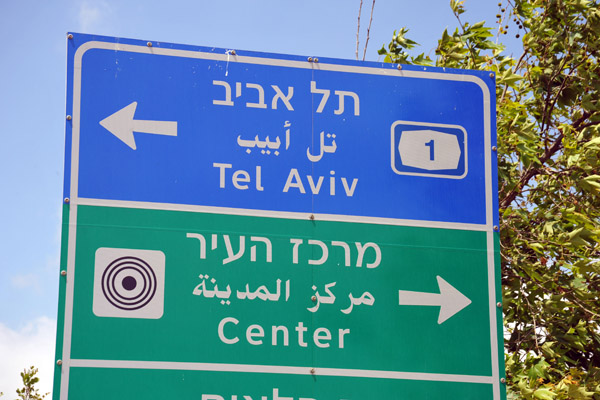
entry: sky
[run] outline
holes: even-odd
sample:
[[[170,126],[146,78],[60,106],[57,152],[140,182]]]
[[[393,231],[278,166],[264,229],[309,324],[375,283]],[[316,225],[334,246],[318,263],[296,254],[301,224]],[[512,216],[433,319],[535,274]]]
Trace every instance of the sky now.
[[[252,0],[173,0],[169,1],[147,0],[52,0],[0,0],[0,35],[6,39],[0,62],[0,180],[3,186],[0,214],[0,388],[7,398],[12,398],[20,381],[19,372],[31,365],[38,366],[41,392],[51,392],[58,294],[59,261],[64,153],[66,42],[67,31],[175,43],[289,54],[354,59],[356,48],[357,19],[360,0]],[[376,50],[390,41],[394,30],[406,26],[410,30],[408,36],[422,45],[420,50],[433,57],[437,39],[445,29],[454,30],[457,24],[446,0],[376,0],[366,61],[381,61]],[[462,19],[476,22],[481,20],[494,21],[498,9],[497,0],[466,1],[467,12]],[[360,36],[360,52],[362,56],[372,2],[364,0]]]

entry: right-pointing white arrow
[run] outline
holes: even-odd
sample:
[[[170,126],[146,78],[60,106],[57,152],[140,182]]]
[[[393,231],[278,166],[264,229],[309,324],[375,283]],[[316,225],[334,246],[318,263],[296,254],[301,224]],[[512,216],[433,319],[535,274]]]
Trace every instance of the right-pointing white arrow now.
[[[471,300],[465,296],[442,278],[439,276],[436,276],[440,292],[439,294],[433,293],[407,291],[399,290],[399,305],[430,306],[440,306],[440,310],[438,318],[438,324],[441,324],[470,304]]]
[[[173,136],[177,136],[177,122],[171,121],[138,120],[134,120],[134,116],[137,105],[137,102],[134,102],[105,118],[99,123],[105,128],[131,148],[136,151],[136,144],[133,132],[161,135]]]

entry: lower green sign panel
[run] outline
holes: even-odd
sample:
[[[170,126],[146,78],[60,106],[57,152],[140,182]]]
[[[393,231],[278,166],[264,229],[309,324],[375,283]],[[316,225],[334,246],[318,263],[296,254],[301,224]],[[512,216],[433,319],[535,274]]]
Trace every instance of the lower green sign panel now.
[[[81,394],[77,399],[94,400],[105,400],[109,394],[111,399],[170,399],[174,398],[206,400],[309,400],[382,399],[413,400],[417,399],[438,400],[458,399],[465,400],[492,399],[492,385],[446,382],[430,382],[358,378],[320,377],[285,375],[266,375],[262,374],[184,371],[128,370],[74,368],[71,374],[74,382],[71,386],[72,392]]]
[[[168,398],[289,400],[294,399],[493,399],[500,367],[493,364],[497,317],[490,294],[488,251],[492,251],[485,232],[241,216],[104,207],[77,206],[75,249],[72,316],[64,319],[70,328],[69,392],[86,399]]]

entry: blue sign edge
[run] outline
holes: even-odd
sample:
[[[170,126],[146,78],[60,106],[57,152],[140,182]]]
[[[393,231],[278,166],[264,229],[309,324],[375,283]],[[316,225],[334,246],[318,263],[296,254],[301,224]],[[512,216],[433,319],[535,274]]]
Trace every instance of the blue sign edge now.
[[[94,41],[144,46],[219,54],[225,54],[233,49],[192,45],[155,41],[146,41],[138,39],[122,38],[69,32],[67,36],[67,56],[66,115],[72,115],[73,105],[74,63],[75,54],[79,48],[86,43]],[[479,78],[487,87],[490,94],[496,93],[495,73],[489,71],[469,70],[452,68],[409,65],[402,64],[402,70],[407,71],[442,73],[458,75],[467,75]],[[70,176],[71,172],[72,134],[72,121],[67,118],[65,133],[65,151],[63,185],[63,198],[68,199],[71,193],[71,185]],[[318,57],[320,62],[329,64],[395,70],[401,64],[351,60],[323,57]],[[499,226],[498,173],[497,168],[497,150],[492,155],[491,183],[492,187],[492,221],[493,226]],[[297,61],[306,61],[308,56],[282,54],[242,50],[235,49],[238,56]],[[497,147],[497,139],[496,118],[496,105],[495,101],[490,103],[490,113],[492,117],[490,121],[490,139],[492,147]]]

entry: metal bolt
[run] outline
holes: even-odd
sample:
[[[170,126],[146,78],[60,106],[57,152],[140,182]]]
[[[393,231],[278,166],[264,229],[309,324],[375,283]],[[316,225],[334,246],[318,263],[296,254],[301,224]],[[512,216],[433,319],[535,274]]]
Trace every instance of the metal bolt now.
[[[314,60],[315,63],[318,63],[319,61],[319,59],[315,57]]]
[[[500,228],[496,225],[494,225],[493,229],[495,230],[493,231],[498,231],[499,229]]]
[[[311,214],[309,218],[311,219],[309,220],[315,220],[315,218],[314,214]]]
[[[500,381],[503,385],[504,384],[506,383],[506,379],[505,378],[501,378]]]
[[[68,197],[64,199],[65,204],[66,203],[69,203],[70,201],[70,200]]]
[[[489,76],[490,78],[494,78],[494,73],[490,73]]]
[[[56,364],[60,366],[61,364],[62,366],[62,360],[58,359],[60,360],[57,360]]]
[[[398,70],[402,70],[402,65],[398,65],[397,68]]]
[[[73,39],[73,35],[72,34],[68,34],[67,37],[69,39]]]
[[[495,151],[497,151],[497,147],[496,146],[492,146],[492,150]]]
[[[312,57],[308,57],[307,60],[308,62],[312,62],[313,61]]]
[[[310,371],[311,374],[315,374],[316,371],[315,368],[311,368]]]
[[[147,42],[147,46],[150,47],[152,47],[152,43],[151,42]]]
[[[503,307],[502,306],[502,302],[499,302],[495,305],[499,308]]]
[[[317,299],[317,297],[316,296],[312,296],[311,299],[314,303]]]
[[[230,54],[232,55],[236,55],[236,51],[235,50],[231,50]]]
[[[67,115],[66,118],[68,121],[72,120],[72,116],[71,115]]]
[[[63,269],[60,273],[61,276],[66,276],[67,274],[68,273],[64,270]]]

